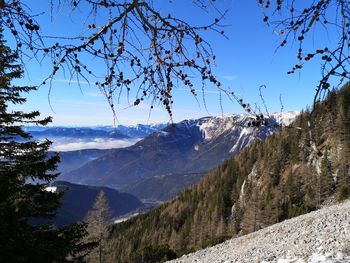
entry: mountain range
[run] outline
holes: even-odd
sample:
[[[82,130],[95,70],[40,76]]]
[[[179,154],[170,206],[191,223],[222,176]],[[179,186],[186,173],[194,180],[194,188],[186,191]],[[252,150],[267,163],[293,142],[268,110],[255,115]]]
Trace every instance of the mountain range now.
[[[63,163],[70,163],[69,159],[76,159],[74,155],[82,156],[89,155],[93,160],[83,162],[79,168],[67,172],[68,169],[64,169],[60,179],[74,183],[93,185],[102,185],[123,190],[133,194],[140,198],[169,200],[186,187],[196,182],[207,172],[239,152],[245,147],[256,140],[261,140],[280,129],[280,123],[289,124],[295,117],[298,112],[289,112],[281,114],[273,114],[268,118],[269,125],[260,127],[251,127],[247,125],[255,119],[251,116],[242,114],[220,117],[208,117],[192,120],[186,120],[176,124],[170,125],[147,136],[133,145],[128,147],[109,150],[105,152],[93,152],[93,157],[87,152],[78,152],[64,153],[62,157]],[[68,154],[73,155],[69,158]]]
[[[48,139],[53,138],[66,138],[85,139],[97,138],[120,139],[125,139],[130,137],[122,133],[115,129],[103,128],[97,129],[86,127],[47,127],[49,128],[39,130],[29,131],[33,137],[37,139],[48,138]]]
[[[103,138],[114,139],[137,138],[142,138],[154,132],[167,126],[166,124],[139,124],[135,125],[119,125],[114,128],[111,126],[100,126],[84,127],[56,126],[48,127],[26,126],[25,125],[24,130],[30,132],[33,137],[37,139],[49,138],[71,138],[80,139]]]
[[[53,144],[50,149],[52,151],[57,151],[62,152],[87,149],[106,149],[126,147],[132,145],[146,136],[166,126],[165,124],[151,124],[147,125],[141,124],[127,126],[119,125],[114,128],[110,126],[77,127],[45,127],[27,126],[23,128],[27,131],[30,132],[34,139],[39,140],[49,139]]]

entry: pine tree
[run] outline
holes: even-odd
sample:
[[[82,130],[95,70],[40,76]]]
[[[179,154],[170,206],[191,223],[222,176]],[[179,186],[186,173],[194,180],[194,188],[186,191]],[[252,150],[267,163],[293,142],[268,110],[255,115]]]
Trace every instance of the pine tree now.
[[[323,159],[321,165],[320,184],[320,188],[319,186],[320,194],[319,192],[320,198],[320,203],[321,203],[327,199],[332,193],[333,195],[335,185],[332,172],[332,166],[330,161],[328,157],[328,153],[327,150],[324,154]]]
[[[88,226],[87,229],[89,235],[87,239],[91,242],[95,242],[99,245],[95,249],[90,252],[88,258],[88,262],[94,263],[98,261],[100,263],[105,262],[105,258],[106,258],[109,245],[109,234],[108,225],[111,220],[111,212],[104,191],[100,191],[99,195],[98,195],[92,208],[88,213],[85,220]]]
[[[40,113],[36,111],[27,113],[9,109],[10,104],[12,108],[27,101],[21,94],[29,92],[37,88],[25,86],[21,87],[10,84],[13,80],[21,78],[23,74],[22,65],[16,64],[18,54],[7,47],[2,35],[3,31],[0,27],[0,227],[0,262],[82,262],[89,246],[79,243],[85,232],[85,225],[71,225],[61,229],[55,228],[51,222],[60,203],[60,194],[44,190],[58,175],[55,171],[59,157],[56,155],[49,157],[48,152],[51,142],[47,141],[41,142],[34,141],[29,133],[25,132],[21,125],[31,124],[36,125],[47,125],[52,118],[38,119]]]
[[[249,196],[247,202],[247,208],[244,212],[244,218],[242,226],[242,230],[244,234],[257,231],[261,228],[260,216],[261,210],[261,202],[260,197],[255,185],[254,185],[250,182],[246,183],[248,191],[247,192],[247,196]]]

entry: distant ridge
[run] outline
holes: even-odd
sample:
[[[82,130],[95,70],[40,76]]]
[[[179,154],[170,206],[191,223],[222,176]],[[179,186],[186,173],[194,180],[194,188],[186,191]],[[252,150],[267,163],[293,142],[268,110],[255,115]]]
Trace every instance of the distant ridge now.
[[[298,113],[293,111],[281,114],[272,114],[268,120],[271,125],[260,127],[248,127],[248,123],[253,120],[252,116],[242,114],[220,117],[206,117],[198,119],[187,120],[166,127],[149,135],[135,144],[129,147],[111,150],[106,154],[86,163],[77,169],[63,174],[60,179],[76,183],[95,185],[104,185],[120,189],[136,195],[140,198],[146,198],[166,200],[171,199],[184,188],[198,181],[203,174],[240,152],[242,149],[256,140],[261,140],[278,130],[280,122],[289,124]]]
[[[53,191],[64,191],[64,194],[61,200],[62,205],[61,205],[53,222],[59,226],[65,225],[83,220],[87,213],[92,207],[100,191],[104,191],[110,208],[112,217],[116,218],[122,215],[126,214],[143,207],[143,203],[134,196],[125,193],[121,193],[113,189],[105,187],[97,187],[73,184],[62,181],[56,181],[46,190]]]

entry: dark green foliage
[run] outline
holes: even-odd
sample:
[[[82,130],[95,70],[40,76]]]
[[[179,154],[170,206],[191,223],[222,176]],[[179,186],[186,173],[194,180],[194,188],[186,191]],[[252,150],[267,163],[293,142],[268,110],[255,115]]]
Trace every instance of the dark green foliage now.
[[[333,174],[332,165],[328,157],[328,151],[326,151],[323,157],[322,163],[321,164],[320,185],[320,201],[321,203],[327,199],[327,197],[334,193],[335,187],[335,183],[333,178]]]
[[[349,170],[346,164],[343,166],[342,166],[338,173],[339,173],[339,175],[337,181],[337,197],[338,201],[342,201],[350,197],[350,185]]]
[[[341,185],[338,190],[338,194],[337,197],[338,201],[343,201],[349,198],[350,196],[350,188],[349,186]]]
[[[131,256],[130,263],[156,263],[165,262],[165,261],[174,259],[177,257],[176,253],[172,250],[170,249],[168,245],[161,245],[159,246],[147,246],[138,250],[135,254]]]
[[[82,262],[90,244],[80,244],[80,238],[86,234],[85,225],[71,225],[61,229],[57,229],[50,223],[60,203],[60,194],[53,193],[45,190],[49,183],[58,176],[55,170],[59,158],[56,154],[49,157],[47,152],[51,142],[47,141],[40,143],[32,140],[30,135],[22,130],[21,125],[45,125],[50,122],[50,118],[36,120],[40,113],[36,111],[28,113],[8,109],[9,105],[13,106],[25,103],[26,99],[20,95],[36,89],[32,87],[20,87],[11,85],[11,81],[22,77],[23,71],[21,65],[16,64],[17,54],[5,46],[1,28],[0,30],[0,226],[0,262]]]

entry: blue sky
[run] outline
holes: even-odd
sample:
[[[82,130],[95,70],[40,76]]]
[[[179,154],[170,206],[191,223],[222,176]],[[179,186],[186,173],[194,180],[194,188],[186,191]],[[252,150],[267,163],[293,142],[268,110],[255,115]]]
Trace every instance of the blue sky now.
[[[299,74],[287,75],[287,71],[296,63],[296,46],[288,46],[282,49],[276,50],[281,40],[272,27],[268,27],[262,22],[263,16],[256,1],[236,0],[217,0],[220,9],[230,9],[223,23],[227,25],[225,32],[228,39],[212,33],[206,37],[210,42],[217,58],[217,66],[214,71],[224,87],[229,87],[237,94],[241,96],[252,105],[257,102],[262,107],[259,95],[259,87],[264,84],[263,94],[270,113],[281,110],[280,95],[283,103],[284,111],[293,110],[301,110],[312,103],[315,88],[320,77],[320,69],[317,61],[306,66]],[[80,88],[75,81],[70,82],[62,73],[53,80],[50,95],[48,86],[42,87],[28,96],[28,103],[20,107],[25,110],[40,110],[44,116],[53,116],[53,125],[112,125],[113,117],[107,102],[94,85],[89,86],[83,81]],[[199,107],[196,101],[187,90],[181,88],[174,93],[174,121],[211,115],[221,115],[220,101],[218,92],[212,87],[208,86],[205,95],[208,113],[204,108],[202,103]],[[42,30],[52,34],[65,35],[81,30],[84,17],[77,12],[67,18],[67,10],[62,10],[61,15],[56,17],[53,22],[50,21],[48,1],[37,0],[28,2],[33,10],[47,12],[38,19],[44,22]],[[149,117],[149,101],[137,107],[128,107],[127,99],[122,99],[117,108],[118,123],[127,124],[161,122],[169,122],[169,117],[164,109],[158,108],[154,109]],[[162,10],[171,12],[194,24],[199,24],[213,18],[213,12],[206,13],[193,8],[187,0],[172,1],[158,0]],[[44,61],[41,65],[34,61],[27,61],[26,66],[26,77],[18,83],[38,85],[49,72],[48,64]],[[243,112],[239,105],[223,98],[223,109],[225,115]],[[308,45],[311,49],[314,45],[311,40]]]

